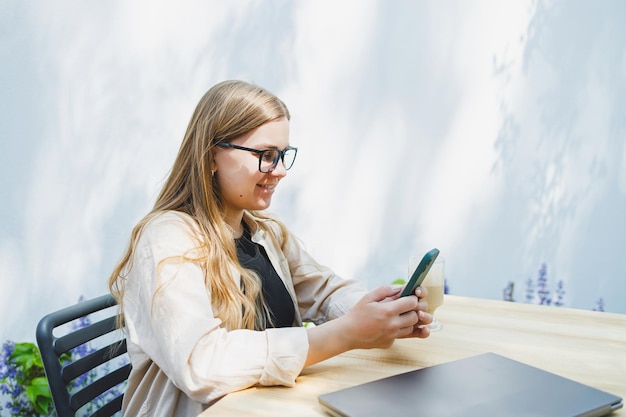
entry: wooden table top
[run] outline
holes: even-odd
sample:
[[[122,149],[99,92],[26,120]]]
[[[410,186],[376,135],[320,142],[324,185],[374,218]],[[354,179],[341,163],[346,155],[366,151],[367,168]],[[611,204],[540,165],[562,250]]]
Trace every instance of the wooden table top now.
[[[427,339],[411,339],[397,340],[391,349],[354,350],[304,369],[294,388],[280,387],[255,387],[227,395],[200,415],[201,417],[218,416],[328,416],[319,405],[317,397],[322,394],[404,372],[468,357],[487,352],[493,352],[608,392],[626,399],[626,315],[454,296],[446,295],[444,305],[436,311],[436,316],[443,324],[443,330],[434,333]],[[611,416],[626,416],[626,409],[615,411]]]

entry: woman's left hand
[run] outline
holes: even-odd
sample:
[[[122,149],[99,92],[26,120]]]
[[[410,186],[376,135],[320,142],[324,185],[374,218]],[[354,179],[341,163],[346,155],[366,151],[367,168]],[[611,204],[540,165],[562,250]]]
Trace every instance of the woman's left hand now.
[[[400,337],[403,338],[409,338],[413,337],[422,338],[427,338],[430,334],[430,330],[425,326],[431,323],[433,319],[432,315],[426,312],[428,307],[427,303],[424,299],[428,293],[427,289],[424,287],[418,287],[415,291],[415,295],[418,299],[417,307],[413,311],[417,312],[418,318],[418,322],[413,326],[413,330],[410,334]]]

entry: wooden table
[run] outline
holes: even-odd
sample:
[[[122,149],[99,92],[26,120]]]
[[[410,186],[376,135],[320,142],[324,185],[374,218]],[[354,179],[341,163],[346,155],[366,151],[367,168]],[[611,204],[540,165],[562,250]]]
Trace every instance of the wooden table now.
[[[428,339],[411,339],[397,340],[391,349],[354,350],[307,368],[303,371],[294,388],[278,387],[256,387],[229,394],[200,415],[201,417],[218,416],[327,416],[318,403],[318,395],[378,379],[395,374],[488,352],[494,352],[614,394],[626,399],[626,315],[579,310],[454,296],[446,296],[444,305],[435,314],[444,326],[441,331],[432,333]],[[613,416],[626,416],[626,408],[614,412]]]

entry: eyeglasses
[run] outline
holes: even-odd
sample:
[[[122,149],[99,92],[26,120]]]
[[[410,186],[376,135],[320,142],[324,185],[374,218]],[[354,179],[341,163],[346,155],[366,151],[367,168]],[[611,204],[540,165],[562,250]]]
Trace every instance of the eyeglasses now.
[[[260,150],[236,145],[224,142],[221,142],[215,145],[222,148],[229,148],[247,151],[257,154],[259,158],[259,171],[263,173],[270,173],[274,171],[280,159],[287,171],[293,166],[297,153],[297,147],[288,147],[282,150],[272,149]]]

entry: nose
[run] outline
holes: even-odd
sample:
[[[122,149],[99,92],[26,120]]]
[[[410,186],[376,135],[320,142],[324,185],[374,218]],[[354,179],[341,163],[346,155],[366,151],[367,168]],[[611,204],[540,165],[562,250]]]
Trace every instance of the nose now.
[[[279,159],[276,166],[273,171],[269,174],[274,176],[281,177],[281,178],[286,176],[287,172],[281,157],[281,159]]]

